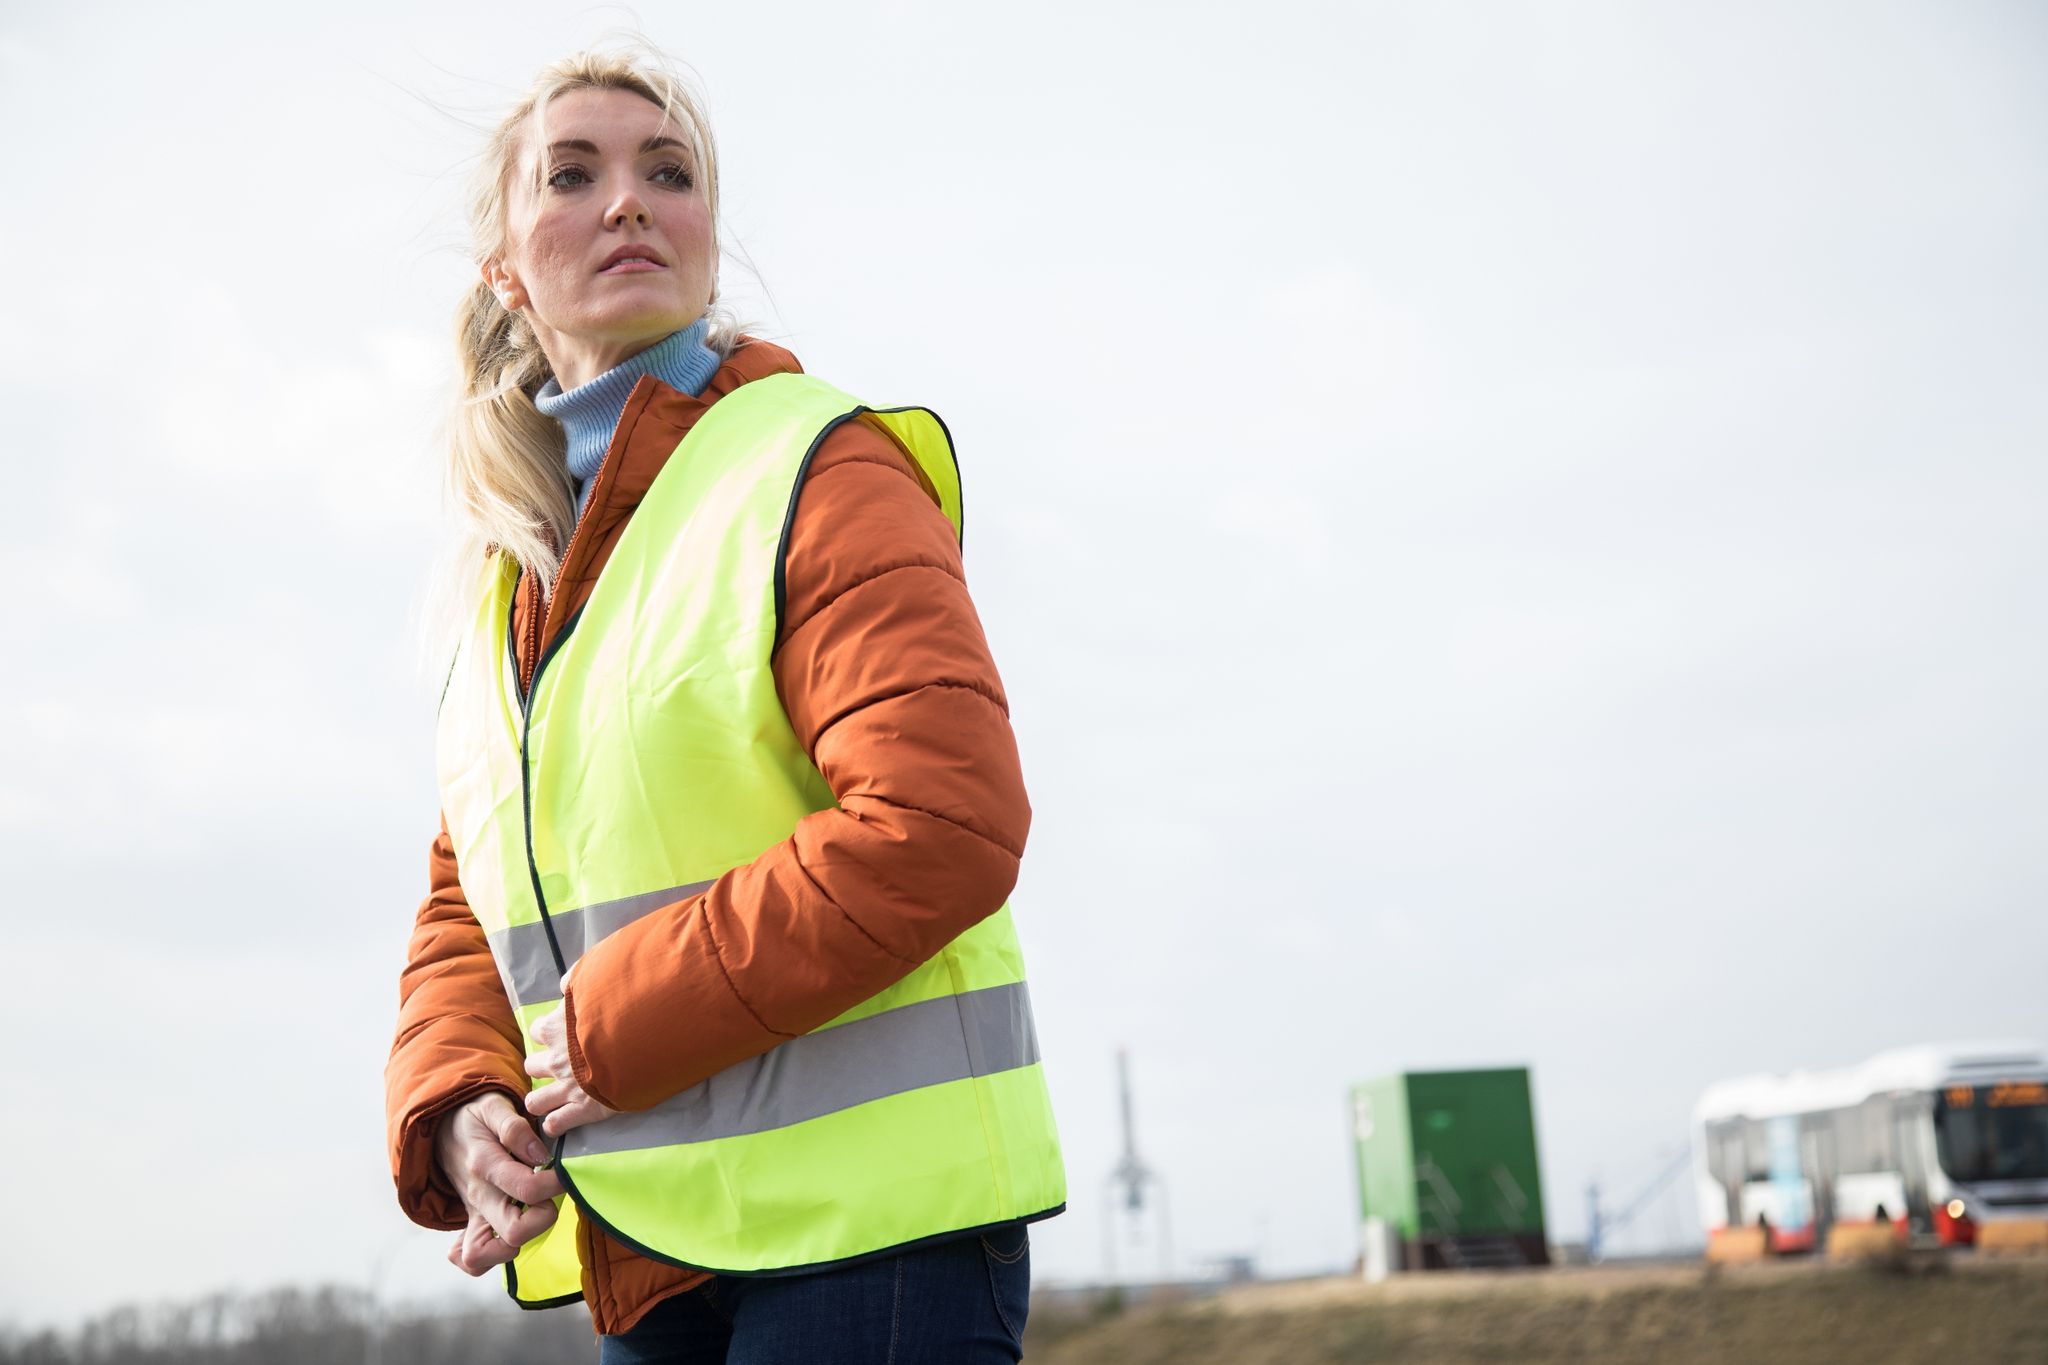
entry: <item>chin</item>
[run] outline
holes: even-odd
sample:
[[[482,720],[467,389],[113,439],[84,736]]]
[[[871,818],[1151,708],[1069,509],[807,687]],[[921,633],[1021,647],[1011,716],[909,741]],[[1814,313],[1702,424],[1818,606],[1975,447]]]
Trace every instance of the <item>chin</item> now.
[[[693,312],[672,308],[662,308],[618,313],[593,320],[588,334],[615,344],[653,343],[691,324],[701,315],[702,309]]]

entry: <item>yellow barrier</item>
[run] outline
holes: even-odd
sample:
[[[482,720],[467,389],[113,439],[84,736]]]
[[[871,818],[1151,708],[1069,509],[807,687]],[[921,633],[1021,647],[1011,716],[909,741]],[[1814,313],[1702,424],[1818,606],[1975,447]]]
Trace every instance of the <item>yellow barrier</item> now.
[[[1996,1254],[2048,1254],[2048,1220],[2025,1219],[1983,1222],[1977,1226],[1975,1242],[1981,1251]]]
[[[1764,1228],[1755,1226],[1742,1226],[1714,1229],[1709,1234],[1706,1251],[1708,1262],[1729,1263],[1763,1260],[1768,1254],[1767,1234]]]
[[[1901,1249],[1902,1244],[1896,1228],[1888,1223],[1835,1224],[1829,1231],[1825,1253],[1831,1258],[1858,1260],[1889,1257]]]

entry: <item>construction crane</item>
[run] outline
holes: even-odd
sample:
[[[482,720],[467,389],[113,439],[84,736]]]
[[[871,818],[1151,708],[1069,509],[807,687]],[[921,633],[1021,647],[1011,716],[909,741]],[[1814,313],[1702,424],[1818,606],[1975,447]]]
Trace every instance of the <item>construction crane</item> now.
[[[1689,1164],[1690,1152],[1682,1145],[1667,1161],[1665,1165],[1619,1212],[1605,1213],[1601,1207],[1598,1184],[1589,1184],[1587,1191],[1588,1224],[1587,1253],[1589,1261],[1598,1262],[1602,1257],[1607,1236],[1621,1230],[1650,1204]]]
[[[1172,1279],[1172,1252],[1165,1186],[1162,1177],[1139,1156],[1135,1139],[1134,1102],[1130,1083],[1128,1049],[1118,1048],[1117,1065],[1123,1148],[1121,1157],[1108,1176],[1104,1226],[1106,1275],[1110,1284],[1118,1283],[1117,1252],[1119,1223],[1133,1246],[1143,1241],[1146,1205],[1149,1195],[1155,1216],[1160,1281]]]

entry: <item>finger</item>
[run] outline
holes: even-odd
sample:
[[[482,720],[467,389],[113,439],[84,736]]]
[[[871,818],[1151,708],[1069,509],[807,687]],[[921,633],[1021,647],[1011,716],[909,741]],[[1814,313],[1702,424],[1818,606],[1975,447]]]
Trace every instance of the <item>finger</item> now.
[[[514,1247],[523,1247],[556,1223],[559,1213],[558,1206],[551,1200],[528,1206],[517,1213],[508,1229],[502,1235],[502,1240]]]
[[[458,1189],[465,1204],[474,1208],[490,1193],[501,1194],[522,1202],[533,1202],[559,1193],[559,1184],[550,1176],[538,1176],[536,1171],[549,1157],[546,1143],[527,1128],[526,1137],[531,1149],[542,1153],[543,1162],[529,1162],[512,1154],[494,1140],[480,1141],[467,1155]]]
[[[500,1197],[527,1204],[536,1204],[550,1200],[562,1193],[562,1187],[553,1170],[536,1170],[508,1156],[501,1155],[487,1165],[479,1176],[486,1187]]]
[[[516,1248],[502,1240],[487,1222],[480,1221],[472,1237],[466,1235],[466,1254],[471,1274],[481,1274],[512,1259],[516,1254]]]
[[[526,1056],[523,1065],[527,1074],[534,1077],[568,1079],[573,1075],[566,1053],[558,1048],[551,1048],[545,1051]]]
[[[496,1237],[485,1220],[472,1212],[469,1223],[451,1250],[449,1260],[468,1275],[477,1276],[511,1259],[515,1252]]]
[[[529,1114],[538,1118],[577,1098],[581,1091],[572,1081],[556,1080],[529,1092],[524,1103]]]
[[[528,1193],[520,1197],[522,1202],[532,1206],[550,1205],[565,1194],[566,1189],[554,1167],[529,1172],[530,1180],[527,1184]]]
[[[487,1240],[476,1250],[467,1253],[461,1267],[472,1276],[480,1276],[515,1259],[517,1255],[517,1249],[509,1246],[492,1235],[486,1234]]]
[[[601,1120],[614,1112],[582,1093],[572,1102],[562,1106],[546,1116],[542,1130],[551,1137],[557,1137],[571,1129]]]
[[[529,1205],[521,1205],[501,1196],[486,1201],[478,1212],[482,1214],[492,1234],[506,1246],[515,1249],[521,1247],[552,1225],[558,1218],[558,1208],[552,1199]]]
[[[509,1244],[516,1245],[510,1235],[521,1211],[521,1206],[503,1193],[494,1190],[482,1193],[472,1211],[483,1218],[492,1234]]]
[[[517,1249],[487,1231],[480,1239],[479,1248],[471,1258],[476,1268],[470,1273],[480,1275],[511,1261],[517,1256]]]
[[[491,1130],[504,1150],[532,1165],[543,1165],[550,1159],[546,1146],[534,1132],[526,1118],[506,1100],[502,1108],[494,1107],[486,1113]]]

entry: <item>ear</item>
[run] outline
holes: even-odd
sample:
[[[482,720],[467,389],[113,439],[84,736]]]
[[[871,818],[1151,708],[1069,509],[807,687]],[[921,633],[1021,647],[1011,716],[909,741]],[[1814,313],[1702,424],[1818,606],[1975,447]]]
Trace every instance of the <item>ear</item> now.
[[[480,263],[480,273],[485,283],[498,295],[503,306],[509,311],[516,312],[525,307],[528,301],[526,292],[515,275],[496,258],[488,258]]]

